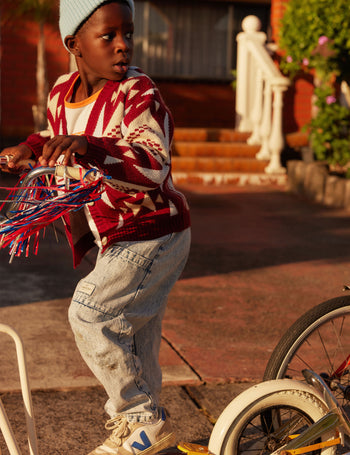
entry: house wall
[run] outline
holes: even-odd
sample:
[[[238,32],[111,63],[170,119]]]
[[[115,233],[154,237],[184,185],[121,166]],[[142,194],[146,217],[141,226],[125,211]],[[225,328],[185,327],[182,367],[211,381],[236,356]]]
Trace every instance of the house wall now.
[[[270,20],[272,32],[272,36],[271,37],[272,41],[274,41],[278,42],[279,23],[282,17],[284,12],[285,6],[288,2],[288,0],[271,0],[271,15]]]
[[[1,28],[1,118],[0,131],[2,146],[11,141],[15,142],[20,138],[24,137],[33,132],[34,126],[32,111],[32,106],[36,104],[36,82],[35,78],[36,66],[36,45],[38,37],[38,25],[30,21],[20,21],[16,25],[4,24]],[[234,128],[234,91],[229,83],[182,82],[176,81],[155,81],[158,86],[175,119],[176,127],[217,127]],[[56,27],[48,25],[45,28],[45,34],[47,53],[47,64],[49,83],[50,87],[60,74],[67,72],[69,68],[69,59],[68,54],[62,45],[59,33]]]
[[[16,138],[25,136],[33,132],[34,126],[32,111],[32,106],[36,104],[36,70],[37,46],[39,31],[38,25],[31,21],[18,18],[14,20],[5,20],[7,12],[2,10],[2,19],[0,31],[1,35],[1,59],[0,63],[1,75],[1,92],[0,97],[1,109],[0,138],[3,144],[10,137]],[[45,34],[47,53],[47,64],[48,76],[50,87],[54,82],[58,75],[68,71],[69,65],[69,59],[68,54],[62,46],[57,26],[45,25]]]
[[[32,107],[36,102],[36,82],[35,78],[36,58],[36,46],[38,38],[38,25],[30,21],[17,19],[15,23],[6,22],[1,24],[1,95],[0,146],[6,145],[33,132],[34,126],[32,114]],[[194,81],[168,81],[160,80],[156,82],[160,89],[163,97],[173,113],[176,126],[181,127],[211,127],[234,128],[234,93],[229,83],[209,83]],[[288,132],[298,130],[310,119],[312,84],[309,80],[300,80],[285,94],[285,102],[284,125]],[[51,86],[59,75],[68,71],[69,67],[69,58],[68,54],[62,45],[57,26],[48,24],[45,28],[45,33],[47,53],[49,86]],[[274,36],[278,36],[278,23],[283,11],[283,3],[287,0],[272,0],[272,30]]]
[[[295,79],[292,85],[285,94],[284,102],[283,125],[285,133],[300,131],[304,125],[306,125],[311,119],[311,115],[312,97],[314,88],[312,76],[308,75],[301,75]]]
[[[1,26],[1,110],[0,139],[3,146],[10,142],[15,142],[33,132],[34,126],[32,111],[32,106],[36,104],[36,45],[39,33],[37,24],[30,21],[18,21],[16,25],[8,23]],[[177,126],[182,127],[234,127],[234,91],[229,83],[182,82],[174,81],[156,81],[165,100],[172,112]],[[47,53],[47,64],[49,83],[50,87],[60,74],[67,72],[69,68],[69,59],[68,54],[62,45],[59,33],[55,26],[46,25],[45,34]]]
[[[229,83],[223,83],[185,82],[176,82],[156,81],[157,85],[160,90],[165,101],[171,110],[177,127],[201,127],[224,128],[234,128],[235,116],[235,98],[233,89]]]

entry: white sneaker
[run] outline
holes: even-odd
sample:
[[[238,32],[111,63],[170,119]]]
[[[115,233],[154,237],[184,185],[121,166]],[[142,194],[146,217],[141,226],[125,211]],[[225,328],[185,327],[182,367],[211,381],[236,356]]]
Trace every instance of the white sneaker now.
[[[101,445],[100,445],[88,455],[101,455],[105,454],[112,455],[152,455],[175,444],[175,436],[171,429],[170,423],[166,416],[164,409],[160,410],[161,415],[160,419],[154,423],[129,423],[124,415],[120,415],[108,421],[105,425],[106,429],[112,430],[110,437]]]

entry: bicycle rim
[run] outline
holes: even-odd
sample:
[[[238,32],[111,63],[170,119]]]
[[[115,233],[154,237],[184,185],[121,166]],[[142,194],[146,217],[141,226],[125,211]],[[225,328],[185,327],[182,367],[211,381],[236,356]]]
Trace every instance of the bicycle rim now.
[[[303,381],[302,370],[307,368],[312,370],[326,378],[334,377],[334,373],[344,362],[350,354],[350,295],[329,300],[313,308],[303,315],[292,325],[279,342],[271,356],[264,375],[264,380],[285,378],[286,377]],[[349,368],[345,368],[341,375],[335,379],[346,388],[350,383]],[[339,389],[334,391],[336,397],[343,406],[348,406],[348,400],[345,393],[341,393]]]
[[[226,435],[220,455],[268,455],[278,449],[282,448],[289,440],[289,435],[299,434],[322,416],[324,412],[315,398],[311,395],[295,390],[285,391],[261,397],[260,399],[245,408],[235,420]],[[335,448],[324,450],[324,454],[334,454]],[[321,449],[309,453],[315,455],[321,453]],[[320,442],[320,440],[314,442]]]

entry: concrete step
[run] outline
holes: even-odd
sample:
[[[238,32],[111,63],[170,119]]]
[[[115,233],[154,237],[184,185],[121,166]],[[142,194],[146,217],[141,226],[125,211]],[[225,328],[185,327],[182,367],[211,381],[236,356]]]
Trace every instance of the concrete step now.
[[[260,148],[260,145],[249,145],[243,142],[209,142],[197,141],[193,142],[181,141],[177,141],[174,143],[173,154],[174,156],[189,157],[224,157],[229,158],[242,157],[254,159]]]
[[[225,128],[221,129],[215,128],[176,128],[174,132],[174,142],[180,142],[184,141],[189,142],[200,142],[204,141],[208,142],[246,142],[252,132],[240,132],[234,129],[229,129]],[[293,147],[304,147],[308,145],[308,133],[299,131],[298,132],[288,133],[285,138],[288,146]]]
[[[197,172],[188,171],[184,172],[173,172],[173,179],[176,185],[181,185],[190,186],[191,184],[196,185],[225,185],[244,186],[249,185],[253,186],[271,185],[284,187],[287,183],[287,179],[286,174],[272,175],[261,172],[260,173],[246,172]]]
[[[236,130],[232,129],[222,128],[224,129],[212,128],[176,128],[174,132],[174,141],[201,142],[205,141],[216,142],[246,142],[247,138],[252,134],[249,132],[240,132]]]
[[[232,172],[263,172],[268,163],[267,161],[261,161],[250,158],[236,158],[216,157],[212,158],[206,157],[173,157],[172,162],[172,166],[173,172]]]
[[[260,145],[248,145],[246,141],[252,133],[246,132],[240,132],[233,129],[207,128],[177,128],[174,133],[174,142],[172,164],[173,178],[176,183],[198,183],[220,185],[224,184],[247,185],[278,184],[276,185],[286,185],[286,175],[271,176],[265,173],[265,169],[269,161],[256,160],[256,155],[260,149]],[[307,145],[308,139],[306,133],[294,133],[286,137],[287,146],[299,148]]]

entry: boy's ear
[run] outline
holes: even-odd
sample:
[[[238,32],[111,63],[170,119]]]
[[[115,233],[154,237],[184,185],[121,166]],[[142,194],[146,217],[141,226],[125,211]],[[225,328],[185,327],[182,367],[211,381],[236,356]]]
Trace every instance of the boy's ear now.
[[[81,56],[80,50],[78,44],[76,36],[70,35],[68,35],[65,39],[65,44],[68,49],[71,53],[77,57]]]

